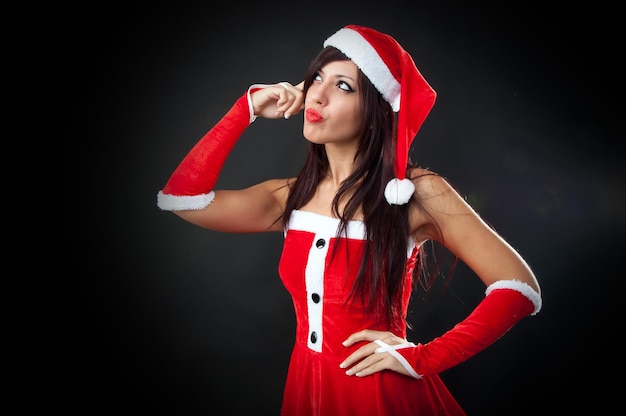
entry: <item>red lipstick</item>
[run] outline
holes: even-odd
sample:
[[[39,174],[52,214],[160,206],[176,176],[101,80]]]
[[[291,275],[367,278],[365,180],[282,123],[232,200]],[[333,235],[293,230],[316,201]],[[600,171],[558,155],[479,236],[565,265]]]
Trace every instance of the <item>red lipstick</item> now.
[[[306,120],[310,122],[319,122],[323,120],[323,118],[320,113],[317,110],[310,108],[308,109],[307,109],[305,114],[306,116]]]

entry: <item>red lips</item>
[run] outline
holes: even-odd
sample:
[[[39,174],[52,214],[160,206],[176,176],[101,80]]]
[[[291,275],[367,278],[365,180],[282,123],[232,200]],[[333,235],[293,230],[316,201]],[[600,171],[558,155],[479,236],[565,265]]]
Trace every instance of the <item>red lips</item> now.
[[[305,113],[306,117],[306,120],[310,122],[319,122],[323,120],[323,118],[320,113],[316,110],[312,108],[308,108]]]

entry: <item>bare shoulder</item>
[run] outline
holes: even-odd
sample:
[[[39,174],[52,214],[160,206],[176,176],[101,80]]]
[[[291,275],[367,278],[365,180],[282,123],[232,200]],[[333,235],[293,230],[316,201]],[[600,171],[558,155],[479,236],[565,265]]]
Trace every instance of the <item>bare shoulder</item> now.
[[[427,200],[436,197],[440,197],[451,192],[455,192],[449,182],[442,176],[428,169],[422,168],[412,168],[409,174],[410,179],[413,181],[416,190],[416,194],[420,200]]]
[[[417,202],[413,204],[410,214],[411,227],[419,238],[417,239],[437,238],[438,235],[452,219],[475,217],[476,214],[472,208],[446,178],[430,170],[421,168],[413,168],[410,172],[410,177],[415,186],[415,197]]]
[[[281,193],[284,192],[288,192],[289,188],[296,178],[281,178],[279,179],[269,179],[261,183],[260,185],[273,192],[277,192]]]
[[[296,178],[282,178],[280,179],[270,179],[263,182],[258,185],[256,185],[261,187],[267,192],[271,194],[282,209],[284,209],[290,189]]]

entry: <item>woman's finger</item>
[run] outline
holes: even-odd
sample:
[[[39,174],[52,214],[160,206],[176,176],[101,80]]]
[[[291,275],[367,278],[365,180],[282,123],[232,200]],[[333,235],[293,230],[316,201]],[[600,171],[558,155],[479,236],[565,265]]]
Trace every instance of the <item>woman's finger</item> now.
[[[292,115],[302,110],[304,106],[304,98],[302,88],[303,83],[300,83],[299,86],[293,86],[287,82],[280,82],[277,84],[285,90],[279,92],[280,99],[277,103],[277,113],[283,113],[284,118],[287,119]]]
[[[386,332],[367,329],[362,330],[351,334],[343,343],[344,346],[351,346],[357,342],[364,341],[373,341],[377,339],[381,339],[391,334],[392,333]]]
[[[373,355],[378,347],[378,345],[372,342],[369,342],[356,350],[351,354],[340,364],[340,368],[349,368],[370,356]]]

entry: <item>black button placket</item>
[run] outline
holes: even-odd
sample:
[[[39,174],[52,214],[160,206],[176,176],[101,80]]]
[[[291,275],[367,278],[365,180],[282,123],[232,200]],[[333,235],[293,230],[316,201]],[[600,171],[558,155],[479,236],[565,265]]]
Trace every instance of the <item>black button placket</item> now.
[[[305,273],[307,296],[307,307],[309,327],[309,332],[308,347],[314,351],[321,352],[322,348],[323,334],[322,322],[324,289],[323,284],[325,261],[328,250],[328,243],[330,236],[320,234],[316,234],[311,245]]]

